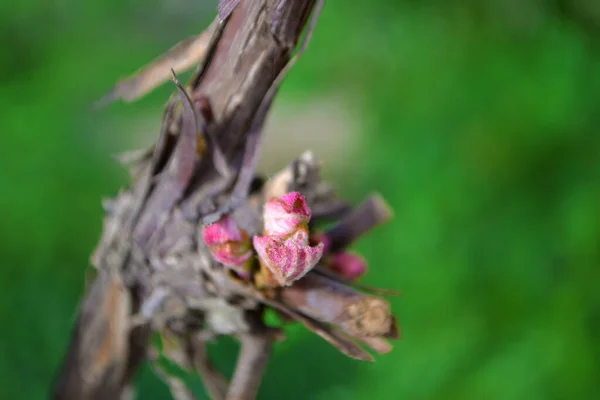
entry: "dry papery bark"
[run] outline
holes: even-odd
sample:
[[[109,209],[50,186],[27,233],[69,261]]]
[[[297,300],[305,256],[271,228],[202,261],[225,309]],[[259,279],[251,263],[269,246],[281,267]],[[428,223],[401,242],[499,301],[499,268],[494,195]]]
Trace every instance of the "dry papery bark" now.
[[[171,77],[177,90],[166,106],[158,140],[151,148],[119,156],[120,161],[130,166],[132,182],[114,198],[103,202],[106,213],[102,238],[91,259],[95,273],[82,302],[64,361],[58,372],[52,395],[56,399],[125,399],[134,397],[133,381],[139,367],[147,361],[170,388],[174,399],[194,399],[193,395],[180,378],[165,367],[165,360],[200,375],[210,396],[215,399],[255,399],[274,341],[283,339],[282,328],[265,325],[265,311],[274,309],[285,322],[299,322],[349,356],[366,362],[374,359],[361,345],[383,354],[392,349],[387,339],[398,339],[398,328],[385,296],[395,293],[360,285],[332,266],[332,260],[363,234],[392,217],[384,200],[374,194],[356,208],[337,197],[331,185],[319,179],[319,162],[307,151],[269,179],[256,173],[262,128],[273,99],[285,74],[307,45],[324,1],[316,0],[221,0],[219,15],[205,32],[183,42],[130,78],[122,80],[102,103],[118,99],[135,100]],[[214,251],[202,238],[206,228],[229,217],[250,239],[266,232],[263,216],[265,202],[292,192],[300,193],[312,215],[308,226],[312,242],[323,237],[328,243],[318,245],[323,253],[318,263],[299,279],[278,285],[267,272],[263,261],[250,246],[251,256],[245,263],[244,275],[218,261]],[[237,337],[242,345],[231,381],[220,374],[212,365],[206,352],[206,343],[226,334]],[[194,65],[199,65],[189,84],[183,87],[174,74]],[[307,23],[303,43],[292,54]]]

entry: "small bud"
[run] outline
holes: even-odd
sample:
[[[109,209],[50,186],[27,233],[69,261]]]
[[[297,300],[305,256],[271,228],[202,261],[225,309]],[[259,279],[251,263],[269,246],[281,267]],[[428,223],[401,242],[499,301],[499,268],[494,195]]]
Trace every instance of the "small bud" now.
[[[298,192],[291,192],[269,200],[264,207],[264,229],[266,235],[285,238],[291,235],[300,228],[307,230],[307,224],[311,216],[311,212],[304,197]]]
[[[311,245],[315,246],[316,245],[320,243],[322,243],[324,246],[323,250],[324,254],[329,253],[331,245],[331,239],[323,232],[317,232],[315,233],[311,233],[309,241]]]
[[[205,242],[210,248],[214,258],[220,262],[227,266],[240,266],[247,262],[252,255],[249,236],[247,232],[240,228],[234,219],[230,215],[225,215],[219,221],[203,228],[203,238]]]
[[[367,270],[367,263],[360,255],[348,252],[339,252],[341,253],[336,253],[331,256],[331,260],[329,265],[331,269],[343,277],[348,280],[354,280],[365,274]]]
[[[262,265],[267,268],[281,286],[289,286],[295,281],[302,277],[316,265],[322,256],[323,252],[323,243],[313,247],[308,245],[308,236],[305,230],[297,230],[291,237],[285,240],[275,236],[254,236],[253,241],[254,247],[258,254]]]
[[[244,232],[230,215],[225,215],[218,221],[203,228],[203,238],[206,244],[210,246],[224,244],[227,242],[238,242],[248,238],[244,238]]]
[[[218,261],[227,266],[240,266],[250,259],[252,252],[246,247],[242,247],[236,244],[225,244],[214,250],[211,248],[214,258]]]

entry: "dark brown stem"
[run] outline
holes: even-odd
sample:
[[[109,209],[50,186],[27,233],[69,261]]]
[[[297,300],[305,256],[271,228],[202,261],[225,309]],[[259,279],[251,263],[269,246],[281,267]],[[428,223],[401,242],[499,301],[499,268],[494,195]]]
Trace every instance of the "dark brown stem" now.
[[[330,251],[335,252],[343,249],[375,227],[389,220],[392,216],[391,209],[381,196],[373,195],[368,198],[355,209],[347,215],[335,226],[326,232],[326,234],[330,241]]]
[[[194,97],[201,95],[209,99],[217,126],[216,133],[222,148],[230,158],[243,146],[248,128],[269,89],[290,58],[291,53],[296,44],[314,4],[314,0],[255,0],[251,1],[245,0],[238,5],[230,16],[200,81],[193,87]],[[277,12],[285,11],[285,18],[278,18]]]

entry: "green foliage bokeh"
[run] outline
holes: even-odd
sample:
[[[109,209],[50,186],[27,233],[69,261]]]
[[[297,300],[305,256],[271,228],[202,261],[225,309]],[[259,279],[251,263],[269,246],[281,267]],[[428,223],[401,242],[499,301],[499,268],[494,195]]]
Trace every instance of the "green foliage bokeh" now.
[[[281,96],[304,97],[338,91],[359,99],[364,119],[360,152],[337,167],[350,171],[337,179],[342,193],[356,202],[371,191],[380,191],[395,209],[395,219],[356,244],[372,267],[366,283],[402,290],[403,296],[392,300],[405,334],[393,352],[368,365],[345,358],[323,341],[299,327],[291,327],[288,341],[278,346],[259,398],[322,399],[592,399],[600,397],[600,171],[598,125],[600,118],[600,7],[594,0],[573,2],[513,1],[331,1],[327,3],[308,52],[287,79]],[[92,112],[90,105],[119,77],[141,66],[179,40],[204,28],[214,12],[216,2],[137,0],[39,2],[28,0],[0,3],[0,124],[2,131],[0,162],[0,399],[43,399],[61,360],[83,288],[84,272],[101,230],[101,198],[116,193],[127,175],[109,159],[109,154],[128,149],[134,141],[127,136],[136,119],[153,115],[145,140],[156,137],[164,100],[173,89],[166,85],[136,104]],[[165,399],[167,389],[145,369],[140,379],[140,399]],[[229,339],[211,349],[223,371],[232,371],[236,345]]]

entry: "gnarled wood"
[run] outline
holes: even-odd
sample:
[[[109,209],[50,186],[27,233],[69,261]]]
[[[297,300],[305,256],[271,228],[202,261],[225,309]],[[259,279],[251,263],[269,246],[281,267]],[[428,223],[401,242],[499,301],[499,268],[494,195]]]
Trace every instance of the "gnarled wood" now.
[[[132,163],[132,184],[106,203],[103,235],[91,261],[98,273],[82,304],[65,359],[54,389],[55,400],[89,400],[122,399],[130,395],[134,375],[143,362],[166,357],[185,369],[203,373],[208,391],[216,399],[254,399],[275,337],[263,322],[264,307],[271,307],[291,317],[336,346],[343,353],[360,360],[374,360],[356,341],[361,341],[382,354],[391,348],[384,339],[399,336],[387,302],[374,296],[366,296],[319,270],[310,271],[296,286],[261,291],[256,284],[257,265],[250,266],[248,277],[241,277],[216,260],[201,237],[206,222],[227,212],[251,237],[262,232],[262,211],[265,198],[279,192],[300,191],[323,219],[338,219],[340,212],[349,218],[330,233],[340,248],[374,225],[389,217],[379,202],[369,202],[352,212],[318,176],[318,162],[307,152],[285,169],[276,182],[266,182],[255,172],[262,128],[279,85],[296,58],[289,60],[311,11],[315,10],[306,38],[309,38],[324,0],[222,0],[221,17],[211,25],[212,37],[206,44],[204,58],[189,85],[182,87],[174,76],[177,92],[167,104],[158,140],[152,148],[123,160]],[[220,335],[233,335],[241,340],[242,348],[231,384],[213,369],[203,343]],[[171,376],[156,363],[158,375],[165,379],[176,398],[193,399],[193,395],[176,376]],[[159,332],[181,348],[150,348],[150,335]],[[347,221],[359,227],[348,236],[341,231]],[[319,303],[329,303],[325,310],[305,296],[319,297]],[[146,90],[158,81],[144,81],[140,88]]]
[[[144,157],[136,167],[138,172],[130,190],[111,202],[112,211],[107,215],[102,239],[93,257],[94,265],[100,272],[84,301],[71,340],[68,353],[58,377],[54,392],[54,399],[119,399],[138,365],[146,358],[148,334],[152,320],[135,327],[129,325],[145,300],[149,298],[160,280],[172,291],[192,295],[195,299],[231,293],[230,287],[207,291],[205,275],[195,274],[193,280],[185,279],[186,274],[194,274],[194,269],[180,271],[183,277],[177,279],[164,270],[171,267],[164,265],[166,250],[195,232],[194,224],[172,213],[187,201],[192,208],[226,189],[228,182],[215,186],[220,190],[203,190],[216,182],[210,178],[216,176],[213,163],[203,162],[211,155],[192,153],[182,158],[176,153],[190,147],[181,140],[191,137],[183,132],[190,129],[186,111],[174,105],[175,97],[167,107],[163,130],[151,157]],[[116,95],[132,100],[159,83],[165,76],[158,74],[166,66],[179,69],[187,68],[194,57],[205,56],[188,89],[191,98],[206,97],[212,110],[211,134],[218,138],[218,144],[234,169],[245,144],[246,133],[265,95],[288,60],[314,4],[314,0],[246,0],[239,4],[227,20],[214,22],[208,32],[213,33],[213,39],[207,42],[207,34],[180,45],[133,80],[119,85]],[[184,158],[193,169],[193,185],[179,189],[186,197],[165,201],[160,188],[168,186],[168,177],[183,172],[179,166]],[[116,301],[114,285],[105,276],[109,273],[124,284]],[[205,253],[203,265],[193,268],[210,271],[213,262]],[[227,311],[227,305],[216,300],[203,306]],[[218,285],[215,281],[227,282],[221,278],[210,277],[211,285]],[[281,10],[285,10],[285,20],[278,20]],[[179,232],[172,241],[170,232]],[[190,155],[197,160],[189,164]],[[163,270],[148,274],[158,268]],[[165,196],[173,196],[167,190]]]

